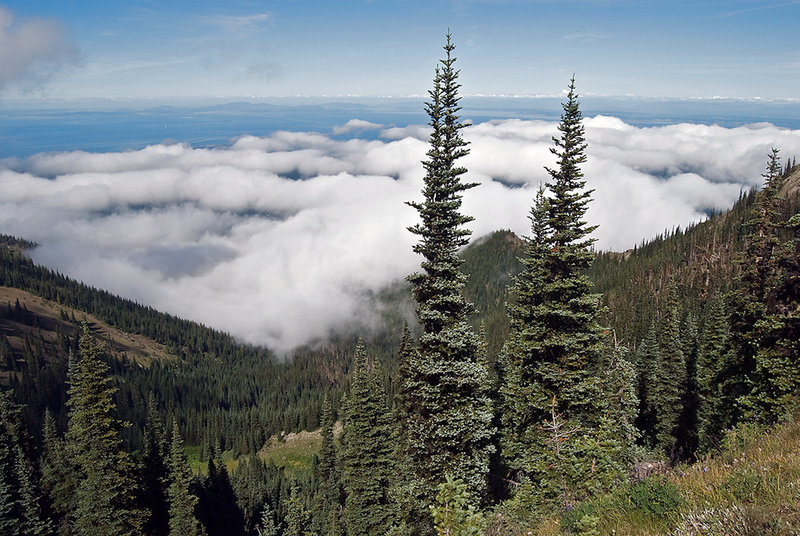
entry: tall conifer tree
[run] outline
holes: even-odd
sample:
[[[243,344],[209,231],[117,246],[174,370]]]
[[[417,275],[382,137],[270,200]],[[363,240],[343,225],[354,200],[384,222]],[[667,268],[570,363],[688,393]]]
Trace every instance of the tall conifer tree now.
[[[418,512],[424,508],[420,501],[416,500],[414,489],[415,474],[413,468],[408,431],[409,424],[414,414],[414,397],[406,381],[408,377],[410,360],[416,351],[410,331],[406,322],[403,327],[402,334],[397,356],[398,366],[396,373],[397,383],[392,410],[394,436],[395,440],[394,457],[395,471],[391,492],[397,507],[397,521],[393,529],[392,536],[407,536],[411,520],[424,518],[427,514],[422,515]]]
[[[778,151],[773,149],[768,166],[767,177],[771,188],[763,193],[773,198],[775,203],[772,248],[769,268],[764,287],[764,315],[754,324],[759,337],[759,347],[755,356],[755,370],[753,376],[753,391],[747,399],[747,405],[756,418],[764,422],[772,423],[792,417],[800,402],[800,283],[800,213],[785,219],[783,208],[785,200],[780,198],[778,190],[782,187],[783,179],[779,175],[780,165],[777,155]]]
[[[510,322],[509,336],[500,355],[501,375],[503,380],[500,387],[502,402],[500,414],[501,420],[501,454],[511,471],[519,472],[533,466],[535,460],[531,458],[530,446],[534,441],[542,416],[539,412],[531,413],[529,403],[536,387],[532,380],[533,357],[530,352],[531,346],[541,335],[542,324],[538,320],[546,296],[541,292],[549,276],[545,262],[547,251],[547,241],[549,230],[547,220],[547,202],[544,186],[539,186],[529,217],[531,224],[531,235],[525,238],[525,251],[521,261],[524,268],[516,278],[510,290],[511,299],[507,305]]]
[[[318,489],[316,493],[314,509],[314,524],[319,528],[316,532],[332,536],[340,535],[341,513],[340,494],[341,484],[340,471],[337,465],[337,454],[334,439],[334,412],[329,398],[326,394],[323,403],[321,421],[321,436],[322,440],[316,477]]]
[[[311,521],[310,520],[310,512],[306,509],[302,495],[299,486],[296,484],[292,486],[290,496],[286,504],[287,511],[285,519],[285,525],[284,536],[316,536],[310,530]]]
[[[721,296],[714,296],[707,306],[708,310],[702,332],[697,365],[698,413],[698,450],[700,454],[705,454],[718,445],[726,425],[723,414],[720,377],[730,353],[726,351],[729,333],[728,318],[725,309],[725,304]]]
[[[177,421],[173,419],[172,430],[172,436],[169,454],[169,465],[170,481],[168,489],[169,507],[169,536],[205,536],[206,532],[196,516],[196,511],[198,499],[190,490],[192,478],[178,427]]]
[[[49,502],[50,514],[59,534],[69,534],[69,515],[73,510],[73,503],[79,476],[79,472],[72,459],[67,455],[65,441],[58,436],[54,419],[50,411],[46,409],[43,426],[43,448],[41,460],[42,484],[42,489]]]
[[[657,326],[654,319],[649,327],[645,338],[640,342],[636,354],[637,385],[639,401],[639,408],[636,423],[647,445],[652,447],[655,443],[655,425],[656,419],[653,398],[655,383],[660,376],[658,365],[661,361]]]
[[[22,418],[22,407],[12,401],[12,392],[0,392],[0,533],[10,536],[34,536],[51,534],[51,522],[43,517],[41,495],[33,465],[25,451],[30,445]]]
[[[655,416],[655,445],[668,453],[673,454],[676,446],[680,418],[683,413],[687,378],[686,358],[683,349],[680,328],[680,310],[676,286],[672,285],[669,291],[669,299],[662,319],[660,349],[650,382],[651,401]]]
[[[445,48],[446,56],[437,67],[434,82],[426,108],[432,129],[425,167],[424,201],[408,203],[420,212],[421,222],[409,229],[421,239],[412,249],[423,256],[422,271],[409,276],[422,330],[418,350],[409,357],[402,388],[407,392],[413,413],[407,423],[408,449],[417,486],[417,494],[424,504],[432,504],[437,485],[445,480],[445,473],[460,475],[475,498],[485,496],[489,456],[493,450],[490,399],[487,392],[488,372],[481,356],[479,339],[466,321],[473,310],[462,294],[466,278],[460,270],[459,248],[467,244],[470,231],[462,227],[473,219],[461,213],[462,192],[476,185],[460,180],[466,169],[456,165],[456,161],[467,154],[468,150],[460,132],[465,125],[459,119],[458,71],[455,67],[454,46],[448,33]]]
[[[143,511],[136,509],[135,502],[137,488],[133,477],[134,465],[130,455],[122,449],[120,434],[123,423],[117,419],[108,365],[103,361],[101,345],[89,332],[88,325],[84,323],[79,343],[80,354],[69,374],[70,387],[68,393],[69,419],[66,440],[67,455],[73,460],[81,476],[75,492],[72,533],[79,536],[119,536],[140,534],[145,516]]]
[[[395,519],[395,505],[390,496],[390,486],[394,475],[393,452],[394,447],[391,426],[391,416],[385,403],[385,393],[382,381],[375,364],[368,363],[364,344],[360,340],[356,348],[356,360],[353,380],[344,407],[344,425],[346,441],[344,446],[342,479],[346,496],[343,517],[348,536],[369,536],[375,534],[385,534]]]
[[[147,413],[143,437],[142,460],[142,476],[141,481],[143,504],[149,511],[150,515],[145,527],[146,534],[167,534],[169,518],[168,510],[167,491],[169,484],[169,471],[168,467],[169,457],[166,434],[158,410],[154,395],[150,392],[147,402]]]
[[[606,441],[613,432],[607,424],[620,418],[615,412],[631,410],[628,396],[620,397],[620,404],[605,404],[604,400],[623,378],[625,392],[630,390],[630,367],[609,367],[612,355],[599,322],[599,295],[592,292],[592,285],[585,273],[594,259],[590,234],[596,228],[583,221],[592,192],[586,189],[580,165],[586,161],[584,131],[573,77],[571,82],[552,151],[557,156],[557,167],[549,169],[548,196],[540,189],[531,212],[532,235],[527,241],[522,273],[514,280],[509,307],[511,330],[501,357],[503,369],[503,416],[502,445],[505,462],[512,471],[532,480],[535,491],[542,499],[568,503],[579,498],[602,481],[607,484],[618,472],[630,446],[630,437],[624,437],[619,441]],[[607,370],[620,370],[620,378],[607,377]]]
[[[762,364],[770,343],[764,339],[764,321],[768,314],[769,287],[774,278],[776,267],[776,250],[779,246],[780,206],[781,167],[777,149],[773,149],[768,157],[763,186],[756,199],[756,203],[745,226],[745,251],[740,263],[742,269],[737,281],[737,288],[731,293],[731,342],[737,361],[732,363],[723,380],[726,385],[726,404],[735,406],[738,410],[731,420],[739,420],[745,417],[770,421],[769,410],[762,405],[764,398],[757,391],[765,386],[763,379],[767,382]]]

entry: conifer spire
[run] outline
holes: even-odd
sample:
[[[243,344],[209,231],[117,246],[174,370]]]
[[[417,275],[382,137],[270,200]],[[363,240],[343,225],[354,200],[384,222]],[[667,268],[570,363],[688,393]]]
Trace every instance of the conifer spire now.
[[[345,405],[344,426],[346,440],[344,446],[342,478],[346,495],[343,517],[348,536],[368,536],[374,534],[385,534],[394,521],[395,505],[389,494],[394,473],[391,416],[386,405],[385,393],[377,365],[369,363],[363,342],[359,341],[356,348],[355,371]]]
[[[596,228],[583,221],[592,190],[586,190],[581,166],[586,160],[584,130],[573,76],[570,83],[552,153],[556,156],[556,168],[546,168],[551,178],[546,185],[549,196],[540,187],[531,210],[531,237],[527,239],[522,271],[514,280],[509,307],[511,329],[500,359],[502,369],[502,450],[505,463],[518,476],[531,481],[539,500],[567,503],[585,496],[588,488],[609,484],[618,477],[631,437],[618,439],[609,425],[615,418],[629,423],[633,417],[621,414],[631,411],[630,397],[622,396],[619,404],[607,404],[608,392],[621,384],[629,390],[629,366],[611,367],[612,355],[599,322],[599,295],[595,294],[586,273],[594,258],[591,233]],[[609,377],[608,370],[619,371],[618,377]]]
[[[460,180],[467,170],[455,162],[469,153],[460,131],[466,126],[459,119],[458,72],[455,68],[454,45],[449,34],[444,48],[446,55],[436,70],[429,101],[426,105],[432,131],[427,159],[423,162],[426,172],[423,191],[425,201],[408,203],[419,212],[421,222],[409,229],[421,239],[412,249],[423,256],[422,271],[409,276],[422,330],[418,349],[409,356],[402,388],[409,394],[409,407],[414,408],[414,414],[409,416],[407,434],[417,489],[423,504],[431,504],[438,485],[445,481],[445,473],[457,474],[466,482],[473,497],[485,497],[492,434],[490,400],[487,393],[488,371],[480,355],[480,340],[466,321],[474,307],[462,296],[466,277],[460,270],[459,248],[467,244],[470,231],[462,227],[474,218],[461,213],[462,193],[476,185]]]
[[[170,482],[168,490],[169,500],[169,536],[205,536],[206,532],[196,517],[198,498],[189,490],[192,479],[192,475],[189,468],[178,426],[177,420],[173,419],[172,426],[172,435],[169,454],[170,466]]]

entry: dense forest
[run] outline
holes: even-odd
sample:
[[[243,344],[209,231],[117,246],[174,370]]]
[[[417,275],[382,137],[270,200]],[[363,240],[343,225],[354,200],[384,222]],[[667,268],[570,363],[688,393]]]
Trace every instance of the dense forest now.
[[[0,533],[11,535],[415,535],[663,533],[793,534],[800,530],[800,503],[796,490],[780,496],[781,513],[748,504],[758,493],[800,485],[800,467],[777,463],[777,485],[769,472],[728,482],[737,504],[694,510],[670,474],[733,465],[733,453],[760,437],[759,453],[768,450],[765,431],[787,438],[780,448],[781,458],[799,443],[789,427],[795,422],[800,386],[800,172],[793,163],[782,164],[777,148],[767,155],[762,189],[743,193],[733,208],[685,229],[675,228],[626,252],[597,252],[585,214],[592,198],[581,169],[587,149],[575,79],[571,80],[552,150],[557,162],[531,202],[529,235],[522,238],[504,230],[470,242],[460,196],[472,187],[458,161],[470,151],[460,132],[458,71],[449,34],[425,107],[432,128],[421,201],[408,202],[419,213],[414,250],[422,259],[419,270],[383,293],[383,330],[318,342],[296,350],[288,361],[241,343],[226,334],[109,294],[34,264],[25,253],[37,245],[21,238],[0,235]],[[299,437],[312,438],[310,452],[295,464]]]

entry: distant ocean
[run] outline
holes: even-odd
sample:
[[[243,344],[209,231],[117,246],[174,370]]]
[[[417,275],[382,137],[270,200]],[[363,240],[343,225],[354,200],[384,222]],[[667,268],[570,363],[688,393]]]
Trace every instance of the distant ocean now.
[[[149,145],[165,142],[186,143],[194,147],[225,146],[241,135],[264,136],[279,130],[304,132],[311,131],[338,137],[374,138],[380,134],[378,129],[357,131],[337,136],[332,134],[334,127],[343,125],[353,118],[389,127],[403,127],[413,124],[425,124],[427,120],[422,99],[388,99],[298,99],[253,103],[245,102],[198,106],[131,106],[115,109],[107,105],[94,109],[84,106],[80,109],[0,107],[0,158],[23,157],[42,152],[79,150],[93,152],[136,150]],[[587,97],[581,100],[583,116],[612,115],[636,126],[657,126],[687,122],[733,127],[764,122],[788,129],[800,129],[800,101],[771,101],[720,99],[670,100],[635,98],[599,98]],[[462,100],[462,117],[476,123],[496,119],[557,120],[561,112],[559,98],[470,97]]]

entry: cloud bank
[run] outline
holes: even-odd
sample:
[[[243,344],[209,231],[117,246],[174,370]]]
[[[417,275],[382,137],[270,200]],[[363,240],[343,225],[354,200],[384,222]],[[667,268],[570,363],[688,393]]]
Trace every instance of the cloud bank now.
[[[417,221],[417,213],[404,202],[421,199],[426,127],[382,129],[377,140],[343,139],[320,133],[278,131],[266,137],[241,137],[227,147],[198,149],[182,144],[154,145],[138,151],[114,153],[62,152],[0,161],[0,232],[21,236],[42,244],[33,254],[35,260],[71,276],[154,307],[225,330],[246,341],[284,351],[344,329],[369,330],[374,293],[418,268],[420,260],[411,250],[415,237],[405,229]],[[585,119],[589,158],[583,169],[589,186],[595,190],[587,219],[597,225],[598,248],[622,250],[674,226],[700,220],[709,209],[723,210],[733,205],[741,190],[760,185],[768,151],[775,146],[787,157],[800,153],[800,132],[764,124],[735,128],[686,124],[638,129],[610,116]],[[465,194],[463,211],[475,217],[471,225],[474,238],[504,227],[525,235],[529,229],[527,217],[536,187],[548,178],[542,165],[554,166],[551,137],[557,133],[555,122],[504,120],[477,124],[463,130],[472,151],[462,162],[469,170],[468,179],[481,184]],[[336,132],[379,128],[355,119]]]
[[[77,57],[77,50],[61,25],[54,20],[39,18],[17,21],[13,13],[0,5],[0,91],[12,87],[25,91],[39,86],[64,65],[75,62]]]

